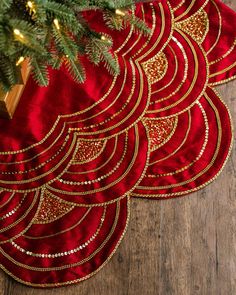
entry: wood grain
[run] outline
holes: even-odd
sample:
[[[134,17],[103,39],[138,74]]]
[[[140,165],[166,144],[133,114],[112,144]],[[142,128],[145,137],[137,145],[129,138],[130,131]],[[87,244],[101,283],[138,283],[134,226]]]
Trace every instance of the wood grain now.
[[[133,200],[131,208],[131,219],[127,233],[117,252],[109,263],[94,277],[77,285],[56,289],[43,290],[26,287],[14,281],[0,271],[0,294],[9,295],[72,295],[76,294],[83,295],[202,295],[236,295],[236,200],[235,196],[236,188],[236,149],[234,145],[232,154],[225,169],[215,182],[204,189],[187,197],[163,201],[139,200]],[[232,82],[219,88],[220,92],[230,109],[235,125],[236,117],[236,82]],[[225,2],[236,10],[236,1],[230,0]]]

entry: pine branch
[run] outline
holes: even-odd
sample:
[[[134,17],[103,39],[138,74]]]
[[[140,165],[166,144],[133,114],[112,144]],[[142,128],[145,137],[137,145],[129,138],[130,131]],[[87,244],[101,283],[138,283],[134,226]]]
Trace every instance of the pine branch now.
[[[41,41],[40,40],[40,36],[42,36],[43,32],[29,23],[23,20],[13,19],[12,19],[8,22],[11,27],[14,34],[14,36],[15,40],[36,51],[41,55],[42,53],[46,53],[45,49]],[[18,34],[15,34],[16,29]]]
[[[69,7],[63,4],[55,2],[56,1],[41,0],[37,3],[47,11],[53,14],[53,17],[55,17],[64,21],[69,22],[75,20],[75,15],[73,10]]]
[[[0,5],[0,11],[2,12],[3,11],[4,13],[5,10],[10,8],[12,4],[12,1],[14,0],[1,0]]]
[[[0,66],[1,78],[4,82],[3,84],[3,88],[6,92],[7,91],[15,84],[17,84],[18,81],[19,83],[19,71],[16,66],[15,63],[12,62],[9,57],[2,55],[0,58]]]
[[[34,59],[31,59],[31,63],[33,70],[33,76],[35,80],[39,85],[44,86],[48,86],[49,82],[48,71],[47,72],[47,67],[44,62],[40,61],[39,62],[36,58],[32,58]]]
[[[99,39],[95,38],[91,38],[88,42],[86,48],[86,53],[91,62],[97,65],[101,62],[104,62],[105,67],[106,67],[110,74],[117,75],[119,74],[119,65],[117,61],[111,53],[110,50],[112,43],[108,43]]]
[[[149,27],[148,28],[145,22],[134,15],[128,13],[123,17],[124,21],[126,27],[130,25],[133,25],[134,29],[134,31],[138,33],[142,33],[146,36],[148,36],[149,35],[151,31]]]
[[[74,79],[76,81],[80,83],[84,82],[85,80],[85,71],[81,64],[78,61],[71,59],[70,60],[69,57],[65,63],[67,69],[71,75]]]
[[[56,29],[58,28],[53,27],[53,29],[52,29],[56,47],[58,51],[58,53],[64,55],[71,60],[73,60],[77,58],[78,53],[78,49],[76,43],[67,35],[61,30]]]
[[[116,14],[109,12],[111,11],[105,11],[103,14],[103,18],[106,24],[109,28],[113,30],[117,30],[120,31],[124,29],[123,20],[120,16],[114,15]]]
[[[135,32],[141,33],[147,36],[148,35],[150,34],[150,30],[148,26],[147,26],[145,22],[137,17],[128,10],[119,10],[124,14],[120,15],[113,11],[108,10],[103,13],[103,17],[106,24],[110,29],[115,30],[121,30],[128,26],[132,25],[134,29]]]
[[[149,30],[145,23],[130,13],[128,9],[133,5],[134,0],[31,0],[30,5],[27,0],[0,0],[0,82],[5,90],[9,90],[16,82],[18,68],[16,64],[20,57],[30,57],[35,80],[41,85],[48,85],[48,79],[47,66],[49,65],[55,68],[60,68],[64,60],[67,68],[76,81],[83,82],[85,78],[85,70],[79,59],[80,56],[86,54],[91,61],[96,65],[103,63],[110,73],[116,76],[119,72],[119,65],[112,53],[112,40],[108,39],[101,39],[101,33],[91,30],[90,25],[86,20],[82,11],[99,9],[104,15],[105,24],[110,28],[117,30],[121,30],[129,25],[134,26],[135,30],[147,34]],[[117,15],[117,9],[125,11],[125,15]]]

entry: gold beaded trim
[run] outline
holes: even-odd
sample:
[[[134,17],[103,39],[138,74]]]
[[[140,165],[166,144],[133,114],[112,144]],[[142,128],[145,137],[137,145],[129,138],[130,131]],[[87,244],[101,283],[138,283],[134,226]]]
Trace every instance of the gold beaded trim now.
[[[179,147],[175,149],[172,153],[169,154],[165,157],[160,159],[153,162],[149,162],[148,166],[151,166],[165,160],[169,158],[178,152],[185,143],[188,137],[189,133],[191,129],[191,125],[192,119],[190,114],[190,110],[186,111],[188,112],[188,118],[189,118],[187,131],[184,138],[182,142],[179,146]]]
[[[86,276],[82,278],[77,279],[72,281],[62,282],[64,283],[45,284],[36,284],[25,281],[20,279],[14,275],[9,271],[2,265],[0,263],[0,267],[9,275],[17,281],[33,287],[53,287],[64,286],[76,283],[88,279],[94,275],[102,269],[110,260],[114,254],[117,250],[124,236],[127,231],[128,225],[130,218],[130,199],[131,198],[127,197],[128,204],[127,205],[127,219],[126,223],[125,228],[120,238],[111,254],[108,257],[104,263],[97,269],[93,272]],[[1,249],[0,247],[0,251],[1,253]]]
[[[13,209],[4,215],[0,217],[0,221],[8,218],[15,214],[21,206],[24,201],[26,197],[26,194],[24,194],[23,198],[22,198],[17,206]]]
[[[95,172],[101,169],[108,164],[113,157],[117,149],[118,137],[115,137],[115,144],[112,152],[108,159],[99,166],[92,170],[80,171],[73,172],[69,171],[69,167],[68,170],[66,172],[67,174],[71,174],[75,175],[80,174],[88,174],[94,172]]]
[[[95,179],[91,180],[89,180],[81,182],[67,181],[62,178],[60,178],[57,180],[64,184],[71,185],[77,185],[75,186],[91,184],[100,182],[102,180],[107,178],[113,174],[120,166],[121,164],[124,160],[127,152],[128,140],[128,134],[126,131],[125,143],[121,159],[119,160],[114,168],[104,175],[101,176]]]
[[[63,151],[69,139],[69,135],[67,135],[62,145],[59,149],[52,157],[45,161],[41,163],[37,166],[33,168],[26,170],[8,171],[0,171],[0,174],[7,175],[25,174],[27,174],[31,172],[35,171],[41,168],[52,161],[53,160]],[[13,164],[13,162],[10,163]],[[0,181],[1,183],[1,179]]]
[[[35,236],[29,236],[25,234],[21,235],[27,239],[37,240],[42,239],[54,237],[58,235],[62,234],[71,230],[78,226],[80,224],[81,224],[84,219],[85,219],[92,209],[92,207],[89,208],[87,208],[87,210],[85,214],[83,215],[81,219],[72,226],[71,227],[64,229],[66,230],[59,231],[54,234],[46,235],[42,236],[38,236],[34,237]],[[57,198],[56,196],[55,198]]]
[[[207,116],[205,111],[202,106],[198,101],[197,104],[201,110],[204,119],[205,127],[205,137],[204,142],[199,154],[198,155],[191,163],[173,172],[160,174],[150,174],[146,175],[146,177],[153,178],[164,177],[168,176],[175,175],[184,171],[190,167],[199,160],[202,156],[205,150],[206,146],[208,142],[209,136],[209,126]]]
[[[21,252],[29,256],[43,258],[54,258],[61,257],[69,255],[76,253],[85,248],[95,240],[99,233],[103,225],[105,219],[106,211],[106,207],[104,207],[103,214],[99,225],[95,232],[91,236],[88,240],[77,247],[76,248],[61,252],[53,253],[37,253],[25,250],[25,249],[21,247],[16,243],[12,241],[11,244],[17,249]]]
[[[187,79],[188,69],[189,68],[187,55],[184,49],[184,48],[180,42],[174,37],[172,37],[172,39],[177,45],[180,49],[183,55],[185,63],[184,74],[184,75],[180,83],[176,89],[169,95],[166,97],[153,101],[151,101],[150,105],[151,105],[162,102],[169,99],[175,95],[180,89],[184,84]],[[172,47],[170,45],[171,50],[173,51],[174,55],[176,58],[177,61],[177,57],[175,52],[174,52]],[[159,90],[152,92],[152,95],[157,93],[158,91]],[[176,70],[176,75],[177,73],[177,68]]]
[[[216,46],[220,38],[222,30],[222,18],[220,12],[220,11],[216,2],[212,0],[210,0],[211,2],[215,7],[217,11],[219,19],[219,27],[220,25],[216,41],[214,43],[210,49],[206,52],[206,56],[209,55],[209,54]]]
[[[224,168],[228,160],[232,150],[233,144],[233,136],[231,139],[231,142],[228,154],[221,168],[218,172],[213,178],[201,185],[197,187],[183,192],[170,193],[164,194],[166,195],[160,194],[146,194],[146,195],[134,193],[130,194],[134,197],[151,198],[153,197],[156,198],[156,197],[165,198],[171,197],[180,196],[196,191],[197,191],[205,187],[212,182],[220,175]],[[212,89],[218,97],[220,100],[223,105],[224,103],[224,105],[228,111],[229,119],[230,117],[231,129],[233,133],[233,125],[231,116],[228,108],[220,96],[218,92],[214,89]],[[209,97],[209,100],[207,99],[215,111],[215,107],[213,107],[213,102],[212,102]],[[214,161],[210,161],[212,162],[208,165],[212,166],[214,163]],[[218,125],[220,123],[219,120],[219,118],[217,118]],[[208,170],[210,168],[209,166]],[[217,117],[217,112],[216,115]]]
[[[69,268],[75,267],[83,264],[87,262],[92,259],[95,255],[101,251],[101,250],[107,243],[110,239],[113,234],[118,222],[120,211],[120,202],[117,203],[115,219],[112,225],[111,229],[109,233],[99,247],[91,254],[87,257],[80,261],[72,264],[65,265],[58,267],[46,267],[48,268],[42,267],[32,267],[23,263],[21,263],[17,261],[11,257],[0,247],[0,252],[9,260],[16,265],[20,266],[20,267],[28,269],[28,270],[39,271],[43,272],[55,270],[55,271],[62,270]]]

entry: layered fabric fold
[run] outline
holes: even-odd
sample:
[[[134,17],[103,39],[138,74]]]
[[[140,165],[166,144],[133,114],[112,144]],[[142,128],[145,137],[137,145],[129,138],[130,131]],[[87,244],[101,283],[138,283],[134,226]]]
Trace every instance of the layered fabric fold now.
[[[0,263],[3,270],[17,280],[28,285],[42,287],[51,287],[71,284],[87,279],[100,270],[116,251],[125,232],[129,218],[130,200],[134,197],[161,199],[181,196],[202,188],[211,182],[220,174],[228,159],[232,145],[232,129],[229,111],[223,100],[213,86],[227,82],[236,77],[236,32],[232,25],[236,20],[236,14],[219,0],[161,0],[137,4],[131,12],[143,20],[151,30],[150,35],[146,36],[136,32],[134,26],[126,27],[121,31],[112,31],[105,26],[102,14],[98,11],[88,11],[84,15],[94,29],[114,39],[112,51],[120,67],[120,74],[113,77],[102,66],[96,67],[83,57],[88,74],[85,84],[76,84],[64,68],[59,71],[50,69],[50,87],[40,89],[30,77],[14,117],[10,122],[0,118]]]

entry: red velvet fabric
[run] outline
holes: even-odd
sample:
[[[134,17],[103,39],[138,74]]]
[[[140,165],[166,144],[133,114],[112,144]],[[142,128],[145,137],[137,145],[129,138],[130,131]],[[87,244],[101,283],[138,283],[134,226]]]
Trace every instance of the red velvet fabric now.
[[[133,12],[147,23],[152,33],[147,37],[135,33],[132,26],[120,32],[108,30],[99,12],[89,12],[84,15],[95,29],[114,38],[113,51],[120,65],[120,74],[114,78],[102,67],[95,67],[86,58],[82,58],[86,68],[87,80],[83,85],[75,84],[64,68],[59,71],[50,70],[50,87],[40,89],[30,77],[13,120],[0,119],[0,263],[3,270],[20,282],[36,287],[51,287],[75,283],[89,278],[105,265],[117,248],[126,230],[129,217],[129,203],[131,197],[142,197],[158,199],[181,196],[201,188],[215,179],[224,166],[230,152],[232,141],[232,129],[228,110],[213,87],[236,77],[236,54],[235,45],[236,33],[232,25],[236,19],[236,13],[219,1],[198,0],[194,1],[172,0],[168,2],[163,0],[151,3],[137,4]]]

